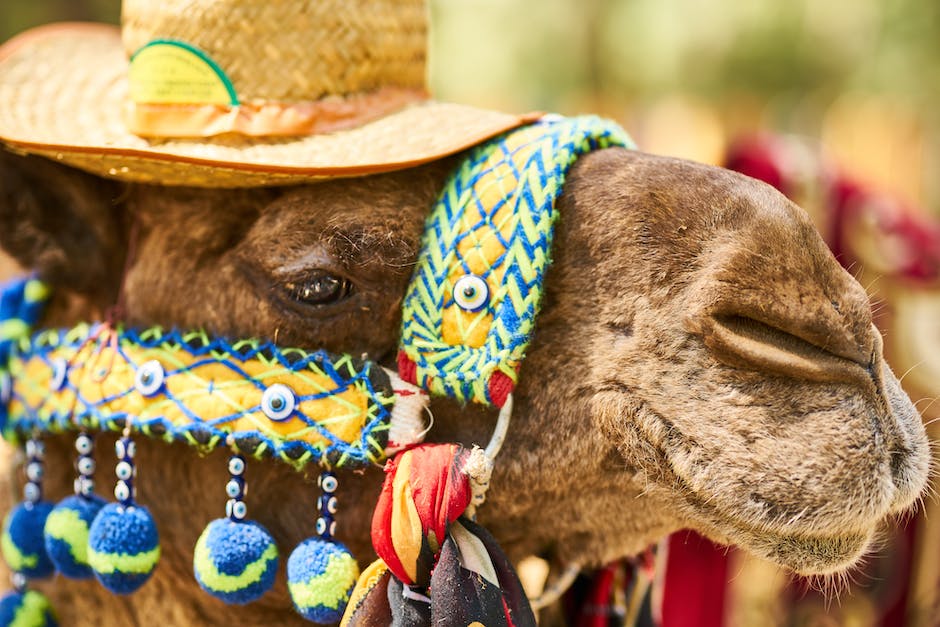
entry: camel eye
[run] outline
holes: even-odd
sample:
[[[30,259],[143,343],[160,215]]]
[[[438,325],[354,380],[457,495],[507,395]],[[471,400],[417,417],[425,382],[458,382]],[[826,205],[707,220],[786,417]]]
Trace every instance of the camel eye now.
[[[347,279],[323,272],[317,272],[301,281],[285,283],[290,298],[298,302],[310,305],[325,305],[337,302],[351,295],[353,287],[352,282]]]

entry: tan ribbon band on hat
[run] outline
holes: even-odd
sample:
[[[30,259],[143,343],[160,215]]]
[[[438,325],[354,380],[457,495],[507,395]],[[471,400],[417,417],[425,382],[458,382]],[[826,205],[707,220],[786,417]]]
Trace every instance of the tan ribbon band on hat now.
[[[322,134],[356,127],[428,98],[428,94],[422,89],[383,87],[373,92],[353,95],[344,98],[330,97],[314,102],[289,103],[267,102],[248,102],[237,105],[204,104],[148,103],[129,102],[126,108],[126,123],[129,130],[138,136],[160,138],[206,137],[230,133],[236,133],[248,136],[290,136]]]

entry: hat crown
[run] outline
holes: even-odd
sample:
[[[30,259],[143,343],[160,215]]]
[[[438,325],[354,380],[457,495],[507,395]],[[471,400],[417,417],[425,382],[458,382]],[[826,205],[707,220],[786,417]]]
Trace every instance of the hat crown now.
[[[427,13],[425,0],[124,0],[122,11],[122,38],[128,57],[155,40],[170,40],[196,48],[217,65],[230,82],[240,102],[277,102],[286,104],[317,101],[330,96],[343,96],[375,91],[386,87],[423,90],[425,85],[427,36]]]

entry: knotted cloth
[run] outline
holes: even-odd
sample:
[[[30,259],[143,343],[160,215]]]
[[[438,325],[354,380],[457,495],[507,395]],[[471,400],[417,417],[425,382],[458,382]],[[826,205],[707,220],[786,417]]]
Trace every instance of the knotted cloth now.
[[[465,516],[474,494],[470,466],[473,452],[455,444],[421,445],[400,454],[386,464],[386,477],[372,524],[373,545],[380,558],[363,572],[349,602],[342,624],[352,626],[386,624],[407,627],[431,624],[470,625],[476,622],[488,626],[535,625],[534,616],[512,565],[488,532]]]

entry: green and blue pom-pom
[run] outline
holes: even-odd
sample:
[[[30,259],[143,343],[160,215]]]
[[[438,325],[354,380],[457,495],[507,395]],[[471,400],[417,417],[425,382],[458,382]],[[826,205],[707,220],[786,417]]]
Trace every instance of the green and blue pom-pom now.
[[[309,538],[300,544],[289,556],[287,564],[288,588],[296,609],[305,619],[319,623],[335,623],[341,619],[352,590],[359,576],[359,570],[357,562],[345,546],[339,543],[317,538]]]
[[[46,597],[38,592],[31,590],[23,592],[10,592],[0,600],[0,625],[14,627],[57,627],[58,624],[50,603]]]
[[[274,582],[279,559],[278,550],[270,533],[261,525],[253,521],[234,521],[228,518],[221,518],[210,522],[196,543],[194,558],[194,572],[199,585],[207,592],[227,603],[244,604],[256,600],[271,588]]]
[[[30,578],[43,578],[53,575],[55,568],[46,551],[43,532],[46,520],[53,507],[53,503],[46,501],[39,501],[34,503],[26,502],[21,503],[11,511],[5,519],[0,544],[4,558],[10,569]]]
[[[155,523],[147,508],[137,505],[128,507],[113,503],[103,507],[93,522],[89,531],[88,562],[98,580],[110,591],[117,594],[128,594],[134,592],[149,579],[159,560],[160,552],[159,537]]]
[[[66,577],[77,579],[85,579],[94,575],[88,563],[88,547],[90,526],[101,509],[106,505],[106,501],[97,495],[73,495],[62,500],[50,513],[45,522],[45,546],[47,553],[59,572]]]

